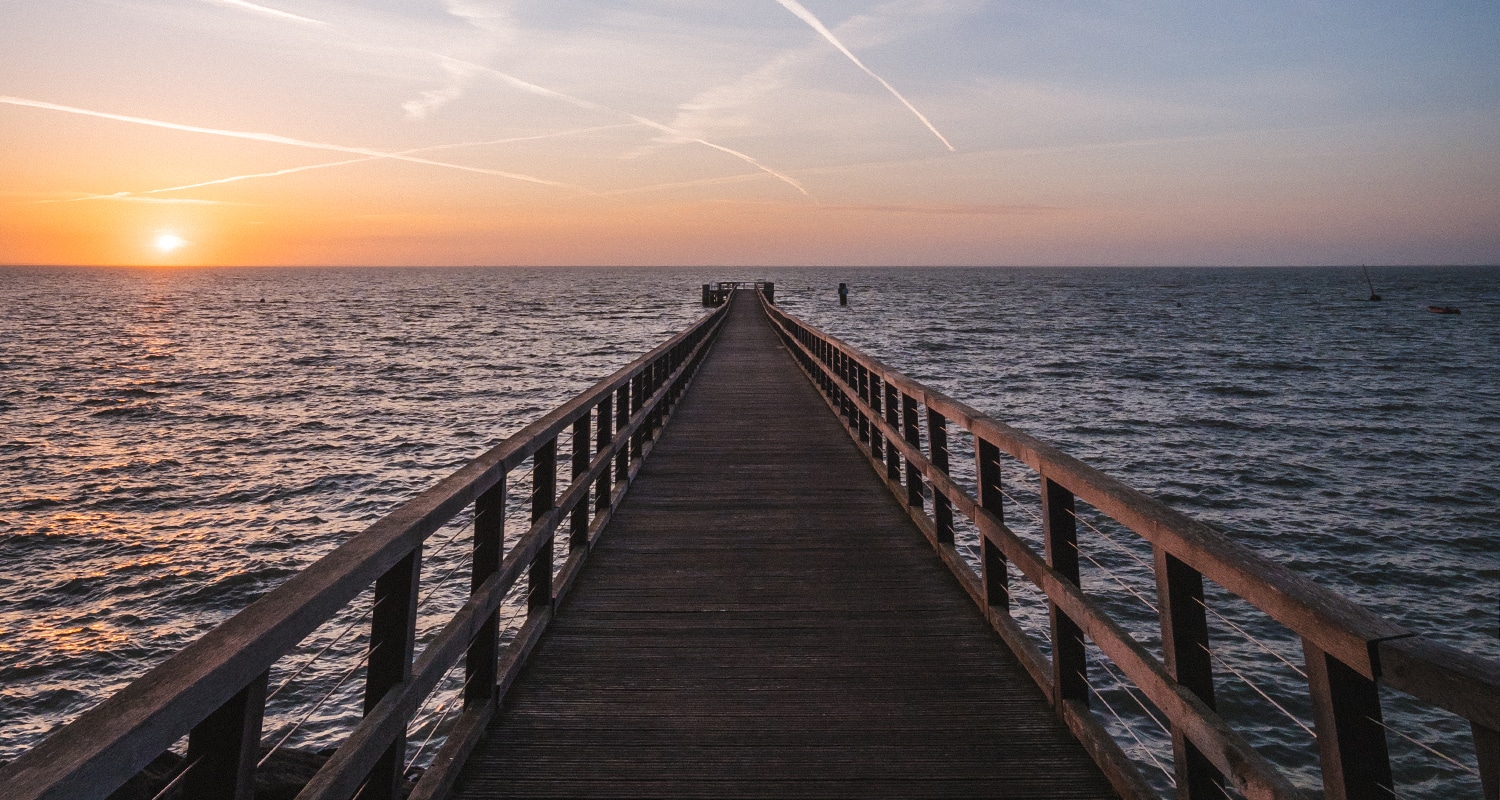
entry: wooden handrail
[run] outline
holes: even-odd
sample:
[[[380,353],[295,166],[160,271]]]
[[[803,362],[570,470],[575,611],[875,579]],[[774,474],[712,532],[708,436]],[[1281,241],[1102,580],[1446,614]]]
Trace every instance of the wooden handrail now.
[[[727,305],[704,316],[626,366],[524,428],[399,507],[63,728],[0,770],[0,795],[10,800],[86,800],[104,798],[187,734],[196,742],[209,740],[204,727],[250,745],[252,757],[236,756],[228,775],[192,776],[182,785],[195,800],[247,797],[253,789],[254,749],[264,704],[264,678],[271,666],[373,584],[394,580],[404,565],[418,575],[422,543],[461,511],[504,483],[506,476],[528,459],[550,454],[554,470],[557,436],[571,426],[585,432],[585,449],[588,428],[576,426],[598,415],[598,449],[560,498],[551,486],[531,527],[494,572],[481,582],[434,640],[413,659],[409,644],[395,681],[367,698],[367,715],[301,797],[347,797],[368,778],[362,798],[387,795],[380,782],[401,772],[374,774],[427,696],[486,626],[494,627],[496,611],[519,576],[545,562],[548,574],[532,586],[551,582],[552,539],[561,523],[592,512],[595,520],[568,540],[574,572],[621,498],[668,415],[727,318]],[[535,599],[521,632],[490,669],[503,688],[511,680],[546,623],[558,595],[555,586],[539,607]],[[476,737],[502,688],[467,706],[456,731]],[[412,602],[383,624],[406,628],[408,644],[415,621]],[[453,776],[435,768],[423,776],[424,793]],[[434,765],[471,743],[450,736]],[[233,702],[259,685],[259,705]]]
[[[1500,765],[1500,663],[1428,641],[1051,446],[928,387],[771,304],[762,304],[787,348],[826,397],[855,440],[964,587],[1125,796],[1154,796],[1145,781],[1087,709],[1087,697],[1060,683],[1086,673],[1081,651],[1069,645],[1057,620],[1077,626],[1171,721],[1178,798],[1218,797],[1225,778],[1247,797],[1300,797],[1298,789],[1214,711],[1202,591],[1204,577],[1252,604],[1303,639],[1327,798],[1389,797],[1392,788],[1377,686],[1387,685],[1471,721],[1486,799],[1496,800]],[[1072,501],[1078,498],[1150,542],[1154,549],[1165,661],[1152,656],[1076,585],[1076,578],[1033,549],[1005,526],[997,473],[999,452],[1006,452],[1037,474],[1043,499],[1044,536],[1072,542],[1070,531],[1047,533],[1052,519],[1071,523]],[[1010,616],[1007,565],[1012,565],[1047,597],[1054,621],[1051,664]],[[972,496],[949,477],[946,425],[953,423],[974,435],[980,498]],[[979,573],[954,549],[948,516],[956,511],[971,521],[981,537]],[[918,423],[923,408],[927,421],[926,453]],[[1047,502],[1063,503],[1062,511],[1047,513]]]

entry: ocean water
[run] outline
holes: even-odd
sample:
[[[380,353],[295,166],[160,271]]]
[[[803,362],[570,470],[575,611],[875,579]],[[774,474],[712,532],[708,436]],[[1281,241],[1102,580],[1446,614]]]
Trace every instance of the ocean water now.
[[[1500,270],[1479,268],[1371,269],[1383,302],[1371,303],[1358,269],[257,269],[142,270],[0,268],[0,760],[14,756],[407,498],[700,315],[698,285],[712,280],[776,280],[778,303],[912,376],[1042,438],[1411,628],[1468,650],[1500,658],[1500,474],[1494,450],[1500,423]],[[1222,656],[1220,708],[1266,753],[1311,781],[1310,738],[1285,717],[1311,721],[1295,673],[1301,655],[1288,632],[1210,586],[1216,655]],[[1149,648],[1153,643],[1148,551],[1126,531],[1091,516],[1079,544],[1092,555],[1083,580]],[[1472,763],[1466,723],[1387,698],[1401,797],[1435,796],[1472,778],[1400,737],[1409,736]],[[1102,665],[1092,674],[1113,730],[1150,771],[1163,749],[1149,710]],[[361,647],[357,636],[295,676],[268,714],[273,733],[338,680]],[[295,729],[294,744],[326,747],[357,712],[357,680]],[[1015,464],[1005,473],[1015,506],[1006,519],[1025,537],[1034,482]],[[430,561],[433,571],[467,587],[460,547]],[[1034,631],[1045,624],[1045,608],[1018,590],[1018,615]],[[1461,306],[1462,315],[1428,314],[1427,304]],[[850,306],[836,305],[837,282],[851,284]]]

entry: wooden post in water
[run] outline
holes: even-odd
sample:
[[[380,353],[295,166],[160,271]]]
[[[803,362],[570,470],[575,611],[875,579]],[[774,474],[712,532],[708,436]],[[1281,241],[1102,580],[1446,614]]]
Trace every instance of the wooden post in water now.
[[[1081,628],[1049,598],[1049,611],[1053,649],[1052,655],[1054,702],[1060,710],[1069,699],[1087,705],[1089,699],[1085,642]],[[1070,582],[1081,586],[1074,509],[1074,495],[1064,487],[1043,476],[1041,490],[1045,555],[1048,564]]]
[[[1388,800],[1394,795],[1393,780],[1382,718],[1378,685],[1304,638],[1303,649],[1313,708],[1318,750],[1326,800]]]
[[[186,760],[188,772],[184,778],[182,796],[188,800],[253,800],[255,789],[255,775],[267,689],[268,673],[263,673],[190,731]]]
[[[981,506],[995,516],[998,521],[1004,523],[1003,495],[1001,483],[1000,454],[999,448],[976,435],[976,472]],[[1008,588],[1008,570],[1006,558],[997,545],[987,537],[981,535],[981,578],[987,605],[1010,613],[1010,598]]]
[[[422,548],[420,544],[376,581],[373,616],[364,700],[364,714],[369,715],[389,691],[396,690],[410,679],[415,636],[415,626]],[[404,762],[407,740],[404,729],[392,742],[370,771],[358,800],[395,800],[401,796],[400,786],[404,779]]]
[[[503,560],[506,477],[502,476],[496,484],[479,496],[475,503],[473,557],[471,580],[471,594],[479,589],[490,576],[499,571]],[[499,648],[499,609],[486,619],[468,647],[465,664],[464,704],[466,709],[480,707],[493,701],[495,697]]]
[[[1159,547],[1153,548],[1162,640],[1163,666],[1182,686],[1192,692],[1210,709],[1215,708],[1213,677],[1202,574]],[[1197,747],[1188,740],[1180,726],[1173,725],[1171,731],[1178,800],[1203,800],[1223,797],[1223,778]]]
[[[846,283],[841,282],[838,286],[838,290],[839,306],[848,306],[848,288]]]

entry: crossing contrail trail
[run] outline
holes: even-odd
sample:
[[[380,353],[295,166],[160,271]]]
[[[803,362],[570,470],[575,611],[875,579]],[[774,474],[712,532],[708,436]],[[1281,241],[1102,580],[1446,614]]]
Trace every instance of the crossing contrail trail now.
[[[217,129],[89,110],[46,102],[0,95],[0,104],[4,104],[55,111],[180,131],[345,153],[380,159],[390,159],[505,178],[567,189],[593,195],[591,190],[561,182],[520,174],[430,160],[402,154],[302,140],[275,134]]]
[[[330,23],[263,6],[243,0],[204,0],[210,3],[238,8],[262,14],[307,24],[328,27]]]
[[[638,123],[675,137],[685,142],[699,144],[725,153],[741,160],[791,186],[805,196],[811,198],[810,194],[799,181],[766,165],[753,157],[740,151],[699,138],[641,116],[615,109],[531,83],[495,69],[462,61],[520,90],[568,103],[580,108],[622,115]]]
[[[889,83],[865,65],[814,15],[796,0],[775,0],[781,5],[811,27],[868,75],[876,80],[909,110],[951,151],[956,150],[942,133],[917,109]]]
[[[148,195],[187,190],[253,179],[277,177],[309,171],[363,163],[419,153],[441,150],[483,146],[562,137],[619,128],[638,127],[636,122],[614,125],[602,126],[503,139],[442,144],[400,151],[389,156],[373,156],[286,168],[278,170],[232,176],[184,185],[137,191],[125,191],[58,200],[40,200],[37,204],[50,203],[79,202],[95,200],[136,198]]]

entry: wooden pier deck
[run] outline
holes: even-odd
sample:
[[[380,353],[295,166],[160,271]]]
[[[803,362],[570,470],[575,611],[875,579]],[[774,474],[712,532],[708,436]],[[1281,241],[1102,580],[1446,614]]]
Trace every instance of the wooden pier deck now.
[[[719,339],[561,607],[464,768],[455,797],[905,797],[1089,798],[1115,796],[1106,780],[874,472],[777,338],[754,296],[741,292]]]

